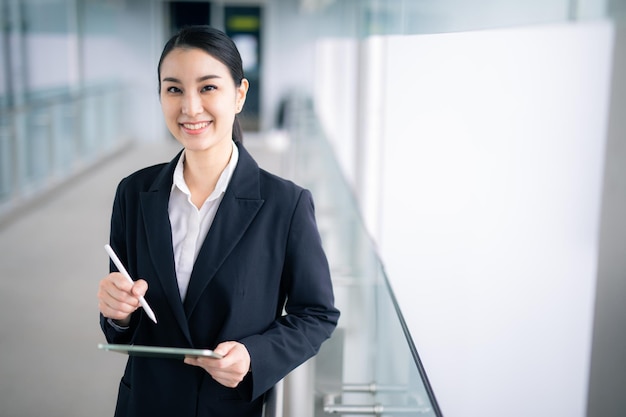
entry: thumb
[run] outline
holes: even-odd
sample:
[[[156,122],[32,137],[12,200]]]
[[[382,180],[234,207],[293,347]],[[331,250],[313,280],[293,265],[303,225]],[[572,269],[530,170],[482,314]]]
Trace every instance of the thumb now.
[[[226,356],[237,344],[236,342],[232,341],[228,341],[218,344],[218,345],[214,350],[214,352],[219,354],[223,356]]]
[[[131,290],[131,292],[134,296],[139,298],[140,297],[144,296],[148,289],[148,285],[146,281],[142,279],[140,279],[136,281]]]

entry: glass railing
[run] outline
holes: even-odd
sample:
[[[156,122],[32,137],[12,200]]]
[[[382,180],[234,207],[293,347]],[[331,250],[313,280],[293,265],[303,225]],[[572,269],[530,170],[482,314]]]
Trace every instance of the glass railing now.
[[[124,89],[117,85],[106,84],[87,88],[78,93],[67,92],[30,98],[25,105],[0,108],[0,218],[30,199],[39,195],[80,172],[120,146],[124,139]]]
[[[332,337],[322,347],[309,371],[313,375],[315,395],[314,413],[316,417],[330,414],[349,415],[369,415],[442,416],[415,346],[404,322],[374,245],[365,229],[354,198],[337,163],[332,150],[306,101],[293,100],[289,112],[289,133],[291,145],[286,162],[291,166],[287,171],[292,179],[313,192],[318,224],[333,276],[337,306],[342,313],[338,327]]]

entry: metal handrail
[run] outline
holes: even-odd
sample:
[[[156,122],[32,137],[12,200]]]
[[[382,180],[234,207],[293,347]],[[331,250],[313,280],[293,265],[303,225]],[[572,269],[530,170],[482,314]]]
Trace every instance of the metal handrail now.
[[[0,105],[0,115],[10,115],[28,111],[34,109],[50,107],[60,104],[64,104],[76,102],[86,98],[90,98],[94,96],[105,95],[117,91],[121,91],[123,87],[122,83],[113,82],[109,83],[96,84],[84,87],[79,90],[73,90],[51,93],[47,96],[32,98],[27,99],[25,102],[17,105]]]
[[[349,414],[369,414],[377,416],[393,414],[397,415],[398,414],[428,414],[433,412],[432,408],[427,406],[397,405],[384,405],[379,403],[362,405],[336,404],[337,395],[324,395],[323,406],[324,412],[330,414],[340,414],[344,415]]]
[[[20,208],[100,161],[106,156],[120,148],[123,131],[123,114],[118,111],[120,94],[126,94],[121,83],[108,83],[85,87],[79,91],[65,91],[31,99],[17,106],[0,106],[0,177],[0,226],[21,212]],[[108,129],[103,136],[96,126],[87,130],[83,129],[91,126],[91,119],[108,126],[115,126],[117,130]],[[102,119],[103,115],[109,115],[107,120]]]

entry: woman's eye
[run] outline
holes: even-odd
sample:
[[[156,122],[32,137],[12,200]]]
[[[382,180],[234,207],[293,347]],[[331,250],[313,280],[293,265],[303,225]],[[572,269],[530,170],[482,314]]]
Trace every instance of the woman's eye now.
[[[165,90],[169,93],[180,93],[181,91],[180,89],[174,86],[170,86],[172,87],[169,87]]]
[[[216,89],[217,87],[213,85],[206,85],[208,86],[204,86],[201,90],[203,92],[212,91]]]

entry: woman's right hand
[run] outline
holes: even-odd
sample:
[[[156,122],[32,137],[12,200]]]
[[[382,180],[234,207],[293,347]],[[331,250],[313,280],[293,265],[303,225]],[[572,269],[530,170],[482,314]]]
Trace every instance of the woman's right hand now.
[[[140,305],[139,298],[145,294],[148,288],[147,281],[140,279],[131,284],[120,272],[113,272],[103,278],[100,282],[97,296],[99,301],[99,309],[103,316],[111,319],[121,326],[127,326],[130,322],[130,316]]]

